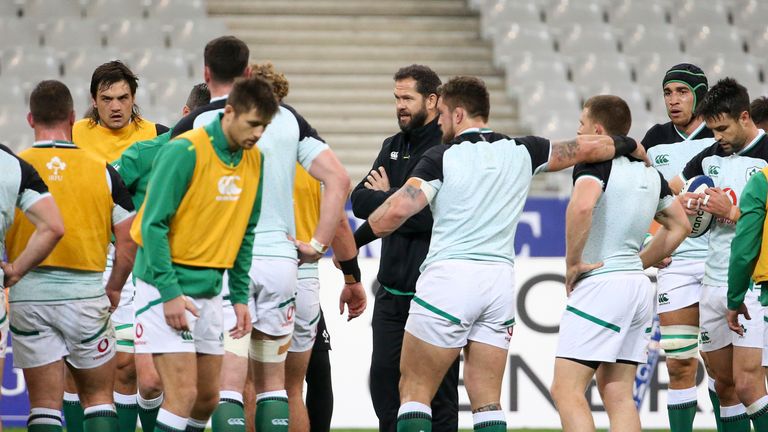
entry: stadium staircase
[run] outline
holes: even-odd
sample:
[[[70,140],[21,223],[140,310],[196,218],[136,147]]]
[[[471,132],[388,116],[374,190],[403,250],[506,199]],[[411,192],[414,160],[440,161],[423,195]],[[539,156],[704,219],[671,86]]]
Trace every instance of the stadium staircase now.
[[[463,74],[477,75],[484,79],[491,93],[491,127],[500,132],[515,136],[521,132],[516,105],[506,94],[503,72],[494,67],[491,42],[480,39],[480,15],[470,9],[464,0],[208,0],[209,16],[222,19],[233,34],[249,43],[252,60],[259,62],[271,60],[290,80],[290,94],[286,101],[304,115],[340,156],[354,183],[363,178],[377,154],[384,138],[397,132],[392,90],[392,76],[399,67],[414,63],[428,64],[445,80],[451,76]],[[540,182],[534,189],[546,189],[546,185]]]

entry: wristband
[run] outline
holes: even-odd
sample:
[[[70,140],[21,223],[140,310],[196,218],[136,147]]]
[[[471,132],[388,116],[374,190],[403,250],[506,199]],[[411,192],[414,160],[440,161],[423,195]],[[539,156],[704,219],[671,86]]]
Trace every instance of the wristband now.
[[[361,272],[358,264],[357,255],[355,257],[349,260],[343,261],[339,261],[340,268],[344,275],[345,283],[350,284],[357,283],[361,281]]]
[[[354,235],[356,246],[358,249],[372,242],[378,238],[372,230],[369,223],[366,221],[355,231]]]
[[[635,140],[627,136],[619,135],[612,135],[613,143],[615,148],[615,152],[614,157],[624,156],[628,155],[633,152],[637,148],[637,144]]]
[[[328,248],[328,246],[323,244],[318,241],[313,237],[310,241],[309,244],[316,252],[322,255],[323,255],[327,252]]]

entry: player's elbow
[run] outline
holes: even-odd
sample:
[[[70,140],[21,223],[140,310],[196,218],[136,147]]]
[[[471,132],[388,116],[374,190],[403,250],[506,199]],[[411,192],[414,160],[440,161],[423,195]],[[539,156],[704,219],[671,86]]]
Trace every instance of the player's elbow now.
[[[54,220],[50,221],[45,225],[44,230],[53,241],[57,242],[65,235],[65,229],[62,218],[55,218]]]

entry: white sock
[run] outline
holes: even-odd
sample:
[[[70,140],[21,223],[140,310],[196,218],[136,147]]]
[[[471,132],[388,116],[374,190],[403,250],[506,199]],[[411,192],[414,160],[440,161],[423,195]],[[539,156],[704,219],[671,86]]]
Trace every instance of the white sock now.
[[[275,397],[288,399],[287,391],[285,390],[275,390],[277,391],[272,391],[258,394],[256,398],[257,402],[265,398]]]
[[[198,429],[205,429],[207,425],[207,421],[204,421],[191,418],[187,418],[187,425],[190,427]]]
[[[750,416],[764,409],[768,404],[768,395],[766,395],[756,401],[752,404],[746,407],[746,411]]]
[[[161,406],[164,398],[164,394],[162,392],[159,396],[153,399],[144,399],[139,393],[137,396],[137,400],[139,407],[145,410],[149,410],[157,408]]]
[[[491,422],[502,422],[506,425],[506,420],[505,416],[504,411],[500,410],[494,410],[492,411],[488,411],[473,413],[473,425],[477,426],[482,423]]]
[[[234,391],[220,391],[220,403],[224,402],[235,401],[240,402],[238,403],[243,404],[243,396],[241,393]]]
[[[61,415],[60,411],[52,409],[46,408],[31,408],[28,423],[29,426],[34,425],[50,425],[61,426],[62,424]]]
[[[117,392],[113,392],[113,397],[115,404],[124,405],[137,405],[137,394],[122,394]]]
[[[410,401],[401,405],[398,411],[398,417],[403,414],[411,412],[422,412],[427,414],[431,416],[432,412],[431,407],[421,403],[417,402]]]
[[[161,408],[158,413],[157,420],[157,424],[162,424],[166,426],[180,431],[184,431],[186,429],[188,421],[187,419],[176,415],[166,410]]]
[[[77,393],[72,393],[64,392],[63,399],[64,401],[73,403],[74,402],[78,402],[79,404],[79,397]]]
[[[669,389],[667,392],[667,405],[670,406],[680,405],[688,403],[697,401],[697,391],[696,387],[685,389]]]
[[[720,406],[720,419],[736,417],[746,413],[746,409],[743,404],[739,404],[731,406]]]
[[[87,416],[92,413],[102,411],[107,411],[116,412],[114,405],[110,404],[103,404],[99,405],[95,405],[87,408],[84,408],[84,415]]]

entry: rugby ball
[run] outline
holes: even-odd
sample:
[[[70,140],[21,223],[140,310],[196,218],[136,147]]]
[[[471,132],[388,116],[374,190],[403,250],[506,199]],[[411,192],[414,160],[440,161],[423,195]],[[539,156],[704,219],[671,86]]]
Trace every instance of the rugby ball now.
[[[688,216],[691,227],[691,232],[687,237],[694,238],[702,236],[709,230],[713,222],[714,218],[711,214],[699,208],[699,202],[682,203],[692,209],[697,209],[696,213]],[[698,175],[688,180],[685,184],[681,193],[691,192],[689,193],[703,193],[707,189],[714,186],[714,182],[710,177],[703,175]]]

